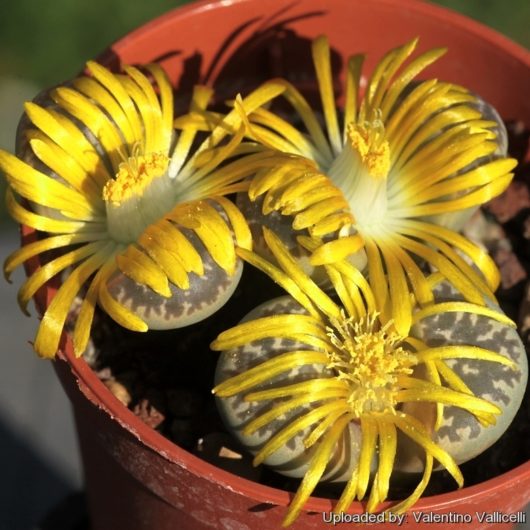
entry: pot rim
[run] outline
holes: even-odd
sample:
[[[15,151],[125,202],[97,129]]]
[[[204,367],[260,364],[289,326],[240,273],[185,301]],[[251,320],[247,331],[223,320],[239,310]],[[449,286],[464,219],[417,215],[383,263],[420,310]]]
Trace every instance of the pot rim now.
[[[168,461],[182,466],[189,471],[223,487],[246,496],[260,503],[269,503],[287,507],[292,497],[291,493],[245,479],[215,466],[181,448],[144,423],[120,402],[106,387],[82,358],[75,358],[70,337],[64,336],[57,356],[58,362],[66,362],[75,378],[79,389],[92,404],[101,409],[148,448],[156,452]],[[530,69],[530,52],[494,30],[451,10],[419,0],[376,0],[379,4],[393,7],[397,5],[446,23],[488,42],[494,47],[499,48]],[[421,498],[414,506],[415,510],[445,509],[458,506],[463,500],[470,501],[485,494],[493,495],[517,485],[521,480],[530,480],[530,460],[513,469],[479,484],[442,494]],[[114,43],[97,59],[103,62],[112,54],[120,56],[120,51],[128,47],[130,41],[157,31],[176,17],[182,20],[224,5],[250,3],[254,0],[197,0],[196,2],[172,9],[133,31]],[[332,510],[333,500],[311,496],[304,507],[304,511],[326,512]],[[56,289],[53,285],[46,285],[35,296],[35,301],[40,313],[48,306]],[[363,503],[355,501],[347,512],[354,513],[364,513]],[[23,240],[32,236],[30,228],[22,227]],[[381,504],[381,510],[389,507],[395,502],[387,501]],[[31,260],[27,265],[30,269],[37,261]]]
[[[520,62],[530,68],[530,51],[497,31],[483,24],[453,10],[421,0],[371,0],[381,5],[394,7],[398,6],[436,19],[442,23],[447,23],[483,40],[487,41],[495,47],[500,48]],[[183,6],[174,8],[153,19],[114,42],[106,52],[115,53],[119,56],[119,50],[128,48],[129,42],[157,31],[175,17],[185,19],[221,6],[252,3],[254,0],[196,0]],[[104,60],[106,53],[104,52],[100,58]]]

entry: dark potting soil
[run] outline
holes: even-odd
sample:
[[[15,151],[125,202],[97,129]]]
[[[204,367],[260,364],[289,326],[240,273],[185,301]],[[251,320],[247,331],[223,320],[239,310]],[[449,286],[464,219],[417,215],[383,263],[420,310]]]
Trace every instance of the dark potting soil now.
[[[299,481],[281,476],[263,466],[257,469],[252,468],[250,457],[237,447],[226,432],[217,412],[211,389],[218,354],[209,350],[209,344],[222,331],[238,323],[243,316],[260,303],[285,293],[279,287],[258,271],[246,265],[240,284],[229,302],[213,316],[204,321],[180,330],[138,333],[125,330],[101,313],[97,313],[93,329],[91,346],[85,357],[107,387],[144,422],[186,450],[229,470],[267,485],[292,491],[296,490]],[[517,322],[528,353],[530,342],[530,163],[525,161],[530,133],[518,122],[507,123],[510,140],[510,154],[519,160],[514,180],[506,192],[483,207],[481,212],[483,233],[479,234],[500,269],[502,280],[497,296],[503,310]],[[460,466],[467,486],[482,482],[514,468],[530,459],[530,392],[527,388],[522,405],[510,427],[494,445],[476,458]],[[456,484],[446,471],[434,473],[425,495],[452,491]],[[410,493],[409,486],[393,485],[388,498],[399,499]],[[320,485],[315,495],[336,497],[340,486]]]

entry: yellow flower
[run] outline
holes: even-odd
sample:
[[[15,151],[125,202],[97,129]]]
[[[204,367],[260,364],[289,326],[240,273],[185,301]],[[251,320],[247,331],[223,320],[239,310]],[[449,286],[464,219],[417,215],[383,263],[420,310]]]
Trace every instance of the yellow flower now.
[[[378,460],[366,508],[371,512],[386,498],[398,448],[398,431],[415,442],[426,455],[423,476],[413,493],[405,500],[392,507],[392,511],[401,512],[412,506],[426,488],[436,459],[448,471],[461,487],[463,478],[453,457],[433,441],[431,429],[440,426],[444,405],[458,407],[471,413],[484,425],[493,425],[500,410],[496,405],[474,395],[454,371],[445,364],[445,359],[460,358],[480,359],[515,367],[511,360],[492,351],[474,346],[456,345],[429,347],[413,336],[400,336],[376,313],[370,288],[355,268],[344,262],[325,266],[341,303],[336,303],[305,274],[276,235],[264,228],[266,241],[279,267],[244,249],[237,250],[242,258],[265,272],[288,291],[305,311],[278,313],[246,321],[220,334],[211,346],[215,350],[223,350],[235,367],[249,363],[252,367],[219,383],[213,391],[220,399],[240,395],[250,405],[242,425],[243,435],[250,435],[285,415],[288,419],[263,443],[254,444],[255,464],[261,463],[302,432],[304,447],[313,449],[306,473],[290,506],[284,525],[292,523],[331,462],[335,449],[353,422],[360,426],[361,437],[358,461],[334,510],[338,512],[345,510],[355,498],[362,500],[369,488],[372,462],[378,453]],[[485,315],[511,326],[511,321],[499,313],[467,302],[432,304],[427,312],[416,313],[417,320],[439,312],[462,311]],[[435,403],[437,410],[436,425],[428,425],[402,408],[405,403]],[[266,348],[267,354],[261,363],[256,353]],[[251,353],[251,361],[244,361],[241,356]],[[259,411],[252,416],[252,405]],[[292,374],[302,374],[297,380]]]
[[[337,111],[328,40],[324,36],[313,41],[312,51],[322,106],[324,129],[317,114],[299,91],[286,80],[283,96],[291,106],[295,117],[284,118],[264,107],[249,113],[252,140],[268,148],[291,155],[287,164],[279,154],[276,167],[261,171],[250,185],[249,196],[252,201],[263,198],[262,214],[277,212],[293,218],[292,228],[297,231],[307,229],[311,235],[322,240],[311,257],[312,266],[329,263],[358,253],[357,266],[367,263],[369,278],[383,316],[393,318],[399,333],[407,333],[410,320],[402,320],[397,313],[410,314],[409,291],[421,305],[431,304],[433,297],[420,262],[428,264],[446,278],[471,302],[482,304],[488,299],[494,300],[493,291],[498,287],[499,275],[494,263],[486,253],[457,233],[476,207],[502,192],[511,181],[515,160],[507,158],[502,150],[504,127],[496,116],[495,110],[460,86],[436,80],[415,81],[416,76],[445,52],[441,49],[431,50],[407,62],[418,41],[412,41],[387,53],[375,67],[361,96],[361,73],[364,56],[356,55],[347,59],[343,110]],[[292,125],[301,121],[300,131]],[[409,310],[398,309],[405,304]],[[268,222],[262,218],[256,224]]]
[[[35,256],[51,251],[51,257],[26,280],[19,292],[19,302],[23,310],[37,290],[56,275],[62,274],[62,284],[45,312],[36,337],[35,349],[43,358],[55,355],[68,313],[77,295],[82,297],[73,335],[74,350],[79,356],[86,348],[96,303],[121,325],[135,331],[183,326],[206,317],[223,304],[236,286],[242,268],[233,245],[251,248],[251,235],[242,213],[224,196],[247,188],[226,160],[236,152],[243,135],[242,127],[226,142],[226,132],[237,120],[243,103],[250,109],[262,104],[265,93],[237,100],[236,108],[197,148],[193,147],[198,129],[191,127],[174,136],[173,89],[161,66],[150,64],[141,69],[125,66],[123,74],[114,74],[95,62],[88,62],[88,73],[50,91],[43,106],[30,102],[25,107],[28,124],[20,158],[0,150],[0,170],[6,173],[8,210],[15,220],[46,234],[38,240],[16,251],[5,261],[4,270],[7,277],[17,266]],[[207,87],[195,87],[190,110],[204,109],[212,94]],[[266,99],[281,93],[279,85],[266,94]]]

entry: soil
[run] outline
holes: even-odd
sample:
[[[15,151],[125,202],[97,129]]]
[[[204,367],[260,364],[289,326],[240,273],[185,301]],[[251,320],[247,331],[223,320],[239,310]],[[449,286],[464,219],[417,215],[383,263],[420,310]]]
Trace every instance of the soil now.
[[[233,444],[218,416],[211,389],[218,354],[209,350],[209,343],[222,331],[236,324],[247,313],[261,302],[284,294],[280,288],[262,274],[247,265],[235,294],[223,308],[207,320],[181,330],[141,333],[130,332],[120,327],[103,314],[97,313],[93,329],[92,344],[86,358],[101,379],[117,397],[147,424],[180,446],[221,466],[267,485],[292,491],[298,487],[298,481],[286,478],[262,467],[253,470],[249,458]],[[501,270],[502,282],[497,296],[503,310],[518,323],[528,353],[530,344],[530,206],[530,163],[525,161],[530,133],[519,122],[507,123],[511,155],[520,160],[514,179],[508,190],[482,208],[483,241]],[[530,459],[530,393],[527,389],[521,408],[508,430],[492,447],[473,460],[460,466],[467,486],[481,482],[510,470]],[[450,491],[456,487],[453,480],[445,471],[433,474],[426,495]],[[314,492],[319,496],[337,496],[336,487],[323,485]],[[407,487],[392,486],[389,498],[399,499],[407,494]]]

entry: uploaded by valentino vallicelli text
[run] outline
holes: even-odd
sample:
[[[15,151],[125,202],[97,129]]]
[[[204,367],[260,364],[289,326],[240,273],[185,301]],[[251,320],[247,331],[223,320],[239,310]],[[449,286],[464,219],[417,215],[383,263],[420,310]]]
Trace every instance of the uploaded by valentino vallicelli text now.
[[[476,521],[482,524],[511,523],[526,523],[526,513],[523,511],[508,513],[500,511],[478,511],[466,513],[454,512],[438,513],[430,511],[412,511],[404,514],[395,514],[390,512],[353,514],[342,512],[339,513],[327,512],[322,513],[323,521],[333,526],[344,524],[377,524],[386,523],[394,525],[398,527],[405,526],[409,523],[438,524],[446,525],[457,524],[470,524]]]

